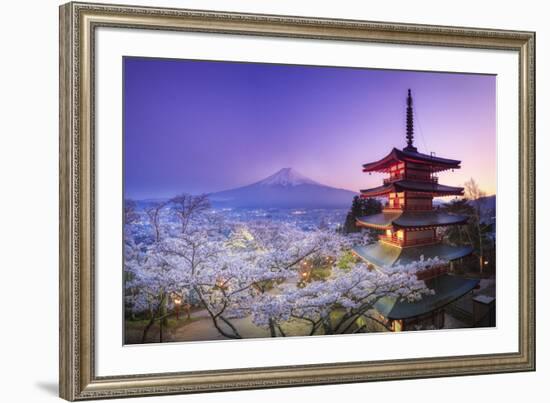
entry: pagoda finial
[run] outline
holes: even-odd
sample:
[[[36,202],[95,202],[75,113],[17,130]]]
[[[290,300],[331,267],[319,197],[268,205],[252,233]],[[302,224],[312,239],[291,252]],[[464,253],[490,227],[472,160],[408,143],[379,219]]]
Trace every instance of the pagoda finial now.
[[[414,136],[413,135],[414,131],[413,120],[413,112],[412,105],[413,103],[410,89],[408,89],[407,103],[406,122],[406,131],[407,147],[404,148],[405,151],[412,151],[416,152],[418,150],[413,145],[413,140]]]

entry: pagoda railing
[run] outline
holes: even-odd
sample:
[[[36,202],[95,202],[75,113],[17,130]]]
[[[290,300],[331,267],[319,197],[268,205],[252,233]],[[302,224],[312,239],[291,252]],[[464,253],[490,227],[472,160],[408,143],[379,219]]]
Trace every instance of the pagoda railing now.
[[[380,235],[379,238],[380,241],[384,242],[403,247],[413,246],[426,245],[437,243],[443,239],[440,237],[430,238],[412,239],[408,239],[405,243],[405,239],[401,239],[394,235],[390,236],[384,235]]]
[[[438,183],[438,177],[430,177],[428,178],[416,175],[407,174],[407,175],[402,174],[400,175],[396,175],[389,178],[387,178],[383,179],[383,185],[387,185],[399,180],[404,180],[402,179],[417,181],[434,183]]]
[[[394,206],[389,204],[391,203],[386,203],[384,206],[384,210],[390,210],[395,211],[393,210],[413,211],[433,211],[433,207],[431,206]]]
[[[393,244],[401,246],[403,242],[404,241],[400,239],[396,236],[379,235],[379,240],[384,242]]]

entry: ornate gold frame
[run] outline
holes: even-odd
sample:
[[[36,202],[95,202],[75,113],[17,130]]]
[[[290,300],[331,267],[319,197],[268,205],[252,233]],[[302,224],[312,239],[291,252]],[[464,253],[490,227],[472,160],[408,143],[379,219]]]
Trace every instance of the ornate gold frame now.
[[[523,371],[535,370],[535,47],[535,33],[527,32],[295,17],[78,3],[67,3],[60,8],[60,396],[68,400],[183,393],[368,381]],[[99,26],[131,28],[192,31],[391,43],[411,45],[436,45],[458,47],[511,50],[519,53],[519,140],[520,144],[519,235],[519,351],[515,353],[469,356],[395,360],[382,362],[338,363],[301,366],[103,377],[96,376],[94,366],[94,98],[94,31]]]

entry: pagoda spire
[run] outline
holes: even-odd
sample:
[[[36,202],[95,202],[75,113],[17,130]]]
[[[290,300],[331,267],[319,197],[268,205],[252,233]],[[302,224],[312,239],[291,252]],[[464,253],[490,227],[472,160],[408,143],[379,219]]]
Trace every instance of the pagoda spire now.
[[[413,135],[414,131],[413,118],[413,112],[412,105],[413,103],[410,89],[408,89],[407,103],[406,120],[406,131],[407,147],[404,148],[404,151],[412,151],[417,152],[417,148],[413,146],[413,141],[414,137]]]

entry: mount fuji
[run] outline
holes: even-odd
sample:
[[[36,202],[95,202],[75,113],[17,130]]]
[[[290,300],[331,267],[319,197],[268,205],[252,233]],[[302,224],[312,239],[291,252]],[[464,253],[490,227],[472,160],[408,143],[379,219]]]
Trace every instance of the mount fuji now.
[[[210,194],[209,198],[214,206],[222,207],[245,208],[346,208],[351,206],[352,199],[357,194],[348,190],[331,187],[319,183],[305,176],[291,168],[283,168],[267,178],[246,186]]]

